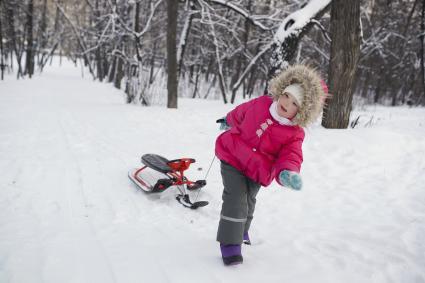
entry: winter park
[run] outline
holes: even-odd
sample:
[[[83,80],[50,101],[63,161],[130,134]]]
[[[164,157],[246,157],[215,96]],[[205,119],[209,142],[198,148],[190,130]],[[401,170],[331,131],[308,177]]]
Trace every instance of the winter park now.
[[[324,282],[425,283],[425,0],[374,0],[370,1],[316,0],[132,0],[1,0],[0,11],[0,283],[183,282],[263,282],[320,283]]]

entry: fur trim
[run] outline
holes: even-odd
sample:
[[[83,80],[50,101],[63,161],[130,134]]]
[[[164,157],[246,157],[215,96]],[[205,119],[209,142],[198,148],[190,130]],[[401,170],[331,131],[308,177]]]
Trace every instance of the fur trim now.
[[[310,67],[303,65],[292,65],[271,80],[269,90],[274,100],[277,100],[282,95],[285,88],[290,85],[296,83],[300,84],[304,91],[303,101],[301,106],[300,106],[297,114],[292,121],[296,124],[302,127],[306,127],[315,121],[319,116],[323,107],[323,102],[327,95],[324,91],[319,73]]]

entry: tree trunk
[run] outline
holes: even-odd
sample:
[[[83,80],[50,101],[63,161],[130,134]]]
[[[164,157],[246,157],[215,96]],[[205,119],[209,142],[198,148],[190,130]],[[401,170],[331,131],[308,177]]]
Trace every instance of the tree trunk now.
[[[209,80],[209,76],[211,72],[213,65],[213,58],[209,57],[207,67],[205,74],[205,81],[208,82]]]
[[[378,81],[377,85],[375,89],[374,98],[373,100],[374,104],[378,103],[379,100],[381,96],[382,90],[382,82],[384,81],[383,79],[383,75],[381,75],[378,80]]]
[[[136,2],[135,16],[135,32],[138,33],[141,31],[140,18],[141,2],[137,1],[139,2]],[[137,60],[140,62],[142,62],[141,50],[140,45],[141,45],[139,36],[135,36],[135,45]]]
[[[168,74],[167,87],[168,93],[167,108],[177,108],[178,83],[177,70],[178,69],[177,60],[176,35],[177,29],[178,1],[172,0],[167,0],[167,14],[168,18],[167,29],[167,66]]]
[[[60,59],[60,63],[61,65],[62,57],[62,38],[63,40],[62,32],[60,32],[60,19],[61,13],[58,6],[56,8],[55,15],[54,26],[53,31],[54,29],[54,34],[60,38],[56,39],[58,40],[59,52]],[[57,2],[60,6],[62,4],[62,0],[57,0]],[[50,61],[50,65],[51,65],[53,60],[53,56],[51,56]]]
[[[3,4],[4,3],[0,2],[0,40],[0,64],[1,80],[5,79],[4,78],[4,71],[5,67],[4,58],[4,52],[3,39],[3,35],[2,22],[1,18],[3,18]]]
[[[21,44],[18,43],[18,40],[17,35],[15,29],[15,15],[14,2],[10,2],[6,4],[7,6],[7,24],[8,22],[7,37],[8,37],[10,42],[8,43],[11,51],[13,49],[15,53],[17,65],[18,65],[17,78],[19,78],[24,75],[23,74],[22,61],[21,63],[22,55],[22,51]],[[12,51],[11,53],[11,58],[13,58]],[[12,68],[13,70],[13,63],[11,63]]]
[[[38,51],[38,64],[40,69],[42,69],[43,64],[44,60],[44,57],[47,56],[47,52],[45,52],[45,49],[47,45],[47,37],[46,33],[47,27],[47,12],[48,14],[47,5],[47,0],[43,0],[42,13],[41,21],[39,30],[38,41],[39,45],[37,49]]]
[[[395,106],[397,105],[397,101],[398,95],[400,92],[400,90],[398,90],[392,89],[391,92],[392,90],[392,95],[391,106]]]
[[[154,80],[154,79],[155,61],[157,49],[157,40],[154,41],[153,49],[153,53],[150,62],[150,71],[149,80],[149,84],[152,84]]]
[[[369,85],[371,78],[371,76],[369,75],[364,75],[363,73],[363,75],[365,78],[363,84],[362,90],[361,92],[361,96],[362,98],[366,98],[367,99],[369,91]]]
[[[103,72],[103,68],[101,52],[100,47],[98,47],[95,52],[96,63],[97,75],[97,76],[101,83],[103,80],[104,75]]]
[[[113,82],[115,75],[117,64],[117,56],[112,56],[112,63],[109,68],[108,73],[108,83],[109,83]]]
[[[352,107],[353,87],[360,50],[360,0],[345,1],[343,0],[333,0],[331,8],[331,39],[332,37],[329,71],[329,76],[330,92],[333,98],[329,100],[323,116],[322,125],[326,128],[336,128],[340,129],[347,128],[349,124],[349,120]]]
[[[420,71],[421,77],[421,81],[422,91],[420,97],[418,97],[417,104],[421,104],[425,103],[424,99],[425,87],[425,71],[424,52],[425,52],[424,47],[424,40],[425,34],[424,36],[425,30],[425,0],[423,0],[422,3],[421,24],[421,34],[419,38],[420,40],[420,63],[421,73]]]
[[[102,53],[101,49],[101,45],[99,45],[95,50],[95,62],[97,77],[100,81],[101,83],[103,80],[104,74],[102,58],[101,52]],[[99,0],[96,0],[95,5],[95,9],[93,15],[93,21],[91,25],[95,25],[95,28],[97,25],[97,32],[96,39],[99,43],[102,39],[100,35],[102,34],[102,29],[99,23],[96,22],[100,17],[101,14],[99,6]]]
[[[115,72],[114,85],[115,88],[120,89],[121,89],[121,82],[124,76],[124,71],[123,60],[121,57],[117,57],[117,64]]]
[[[219,65],[217,70],[218,74],[217,75],[219,79],[219,85],[222,95],[223,100],[225,104],[228,102],[227,99],[226,91],[225,78],[222,72],[221,71]],[[219,64],[218,61],[217,63]]]
[[[26,39],[27,43],[26,54],[26,59],[25,74],[29,74],[30,79],[34,73],[34,52],[33,47],[34,49],[33,36],[33,10],[34,6],[33,4],[33,0],[29,0],[28,5],[27,17],[26,30],[27,34]]]
[[[199,65],[196,73],[195,83],[194,90],[192,98],[195,98],[197,93],[198,93],[198,86],[200,73],[201,69],[200,71],[200,67]],[[198,95],[200,98],[199,94]]]

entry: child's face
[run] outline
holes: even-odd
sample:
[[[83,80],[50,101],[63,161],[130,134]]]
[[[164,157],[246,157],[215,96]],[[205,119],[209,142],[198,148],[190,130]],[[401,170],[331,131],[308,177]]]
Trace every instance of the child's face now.
[[[285,92],[278,100],[277,105],[277,111],[280,116],[286,118],[286,119],[290,119],[294,118],[298,111],[299,106],[298,106],[294,97],[290,94]]]

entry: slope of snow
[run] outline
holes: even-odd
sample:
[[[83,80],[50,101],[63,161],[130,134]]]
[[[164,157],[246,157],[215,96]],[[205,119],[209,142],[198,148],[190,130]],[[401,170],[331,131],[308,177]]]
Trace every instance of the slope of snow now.
[[[307,130],[302,172],[305,187],[299,193],[274,185],[260,191],[251,232],[253,246],[243,246],[244,265],[223,267],[215,237],[221,203],[222,187],[218,160],[214,162],[199,200],[209,200],[211,205],[197,210],[185,209],[175,201],[176,190],[171,189],[160,195],[147,195],[136,188],[127,178],[127,170],[140,165],[140,156],[145,153],[158,153],[168,158],[193,157],[198,161],[186,173],[192,179],[203,179],[214,156],[214,141],[219,132],[215,120],[234,107],[218,101],[180,99],[177,111],[158,106],[146,107],[125,104],[121,92],[108,85],[81,78],[79,69],[67,64],[61,68],[51,66],[42,76],[18,81],[9,76],[0,85],[0,282],[285,282],[425,282],[425,113],[425,109],[372,107],[353,113],[353,117],[361,115],[360,124],[355,129],[339,130],[326,130],[316,125]]]

